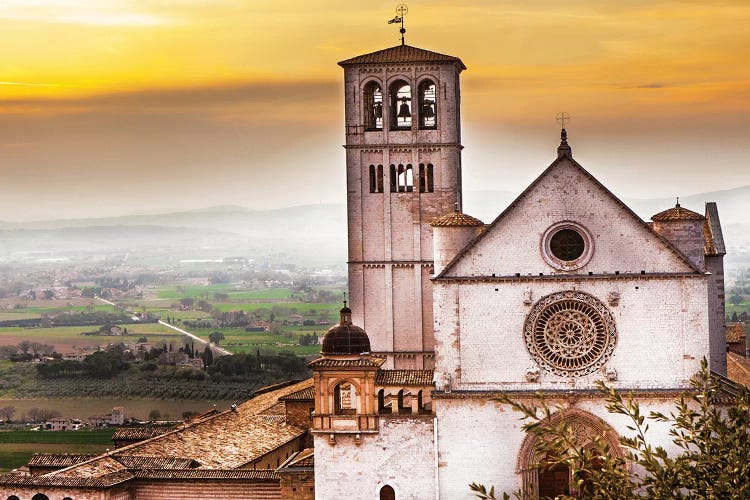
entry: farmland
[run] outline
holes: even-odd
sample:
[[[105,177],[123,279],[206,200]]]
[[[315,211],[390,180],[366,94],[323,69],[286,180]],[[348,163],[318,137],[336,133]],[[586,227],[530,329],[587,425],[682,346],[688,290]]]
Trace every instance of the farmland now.
[[[43,431],[0,431],[0,472],[4,472],[26,464],[33,454],[42,452],[63,453],[84,453],[89,454],[100,453],[112,447],[112,439],[113,429],[103,430],[66,432]]]

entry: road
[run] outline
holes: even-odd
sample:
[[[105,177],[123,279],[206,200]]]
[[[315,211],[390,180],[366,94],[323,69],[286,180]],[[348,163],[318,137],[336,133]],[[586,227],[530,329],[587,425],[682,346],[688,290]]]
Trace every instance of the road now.
[[[189,337],[194,340],[206,345],[210,345],[213,352],[219,355],[233,355],[230,351],[226,350],[215,344],[208,342],[194,334],[163,321],[159,319],[158,323],[176,331]],[[140,319],[132,312],[112,302],[97,296],[93,297],[102,302],[132,314],[133,320],[139,321]]]

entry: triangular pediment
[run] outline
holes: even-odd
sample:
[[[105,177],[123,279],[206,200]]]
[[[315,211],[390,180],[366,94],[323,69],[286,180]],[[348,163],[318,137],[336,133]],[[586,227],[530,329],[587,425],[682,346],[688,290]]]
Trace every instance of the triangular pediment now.
[[[580,165],[568,155],[563,155],[555,161],[473,241],[452,260],[435,279],[482,277],[503,277],[565,275],[587,275],[691,274],[703,272],[691,264],[686,257],[664,239]],[[559,227],[571,227],[581,232],[586,240],[587,255],[581,258],[578,267],[556,263],[550,251],[549,238]]]

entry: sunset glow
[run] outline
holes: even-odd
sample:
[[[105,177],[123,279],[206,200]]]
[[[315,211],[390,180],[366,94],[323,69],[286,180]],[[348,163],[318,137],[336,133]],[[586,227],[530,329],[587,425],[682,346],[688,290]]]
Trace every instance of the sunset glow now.
[[[155,183],[173,182],[199,206],[224,202],[260,206],[343,200],[341,73],[338,60],[400,43],[397,29],[386,23],[396,5],[384,2],[233,0],[0,0],[0,161],[6,189],[0,209],[52,189],[48,181],[76,193],[81,186],[120,186],[126,191],[138,185],[132,180],[146,175]],[[477,0],[467,2],[413,1],[407,19],[407,44],[459,56],[470,69],[463,75],[466,189],[482,189],[486,178],[498,189],[518,190],[551,160],[555,131],[554,114],[564,109],[573,114],[572,143],[606,183],[618,184],[627,195],[667,195],[657,185],[672,177],[670,170],[678,163],[689,175],[709,160],[722,176],[712,185],[688,175],[680,180],[683,193],[750,184],[750,169],[744,168],[750,107],[750,31],[750,4],[745,0],[707,1],[544,1],[524,3]],[[177,197],[164,196],[156,203],[146,186],[141,207],[163,209],[182,206]],[[280,175],[287,190],[275,197],[251,187]],[[646,187],[633,182],[632,175],[652,175],[656,185]],[[315,174],[293,168],[303,160],[323,169]],[[627,162],[618,152],[638,153],[644,160]],[[684,149],[701,141],[704,151],[686,155]],[[0,219],[22,219],[24,214],[6,211]],[[206,181],[223,190],[205,194]],[[320,175],[336,177],[334,184],[320,182]],[[294,151],[284,134],[295,134]],[[261,164],[278,166],[273,176]]]

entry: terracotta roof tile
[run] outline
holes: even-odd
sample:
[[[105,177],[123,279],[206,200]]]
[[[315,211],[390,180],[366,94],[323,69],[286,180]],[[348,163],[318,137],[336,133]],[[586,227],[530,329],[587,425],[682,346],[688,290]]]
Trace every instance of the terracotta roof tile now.
[[[148,474],[167,478],[183,477],[187,479],[204,477],[248,479],[257,478],[260,471],[226,471],[242,466],[279,447],[302,436],[307,431],[277,420],[274,415],[262,415],[279,403],[279,398],[312,387],[312,379],[303,381],[265,392],[233,409],[193,420],[149,439],[119,448],[67,468],[35,476],[14,474],[0,477],[0,484],[57,485],[85,487],[105,487],[129,480],[144,470],[152,471],[159,470],[168,472],[152,472]],[[203,469],[181,469],[175,472],[175,468],[194,465],[192,458],[199,459]]]
[[[729,351],[731,352],[727,352],[727,372],[728,378],[737,383],[750,387],[750,360],[736,353]]]
[[[311,386],[295,392],[283,397],[279,398],[280,401],[299,400],[305,400],[305,401],[314,399],[314,388]]]
[[[166,479],[170,480],[179,479],[224,479],[229,480],[233,479],[238,480],[269,480],[278,481],[279,477],[274,471],[270,470],[227,469],[186,469],[176,470],[154,469],[141,469],[132,472],[135,477],[143,479]]]
[[[433,227],[479,227],[484,226],[484,223],[478,219],[458,211],[453,211],[453,212],[446,214],[434,219],[430,224]]]
[[[668,221],[691,220],[705,220],[704,216],[678,205],[676,206],[658,213],[651,217],[651,221]]]
[[[308,366],[316,368],[354,368],[379,367],[385,362],[385,358],[379,358],[370,356],[368,357],[363,357],[356,359],[342,359],[320,358],[309,363]]]
[[[726,342],[731,343],[736,343],[743,342],[746,336],[743,323],[734,323],[736,324],[726,326]]]
[[[407,45],[398,45],[393,47],[361,55],[337,63],[343,67],[350,65],[367,64],[394,63],[433,63],[450,62],[457,63],[462,70],[467,68],[458,57],[443,54]]]
[[[135,456],[131,455],[119,455],[114,458],[129,469],[189,469],[198,467],[202,464],[191,458],[169,457]]]
[[[32,456],[27,465],[31,467],[55,467],[62,468],[69,467],[76,464],[87,461],[95,457],[97,455],[78,454],[46,453],[37,453]]]
[[[116,441],[143,440],[152,438],[174,429],[173,427],[161,426],[157,427],[153,426],[149,426],[145,427],[121,427],[116,429],[111,440]]]
[[[434,383],[434,370],[380,370],[376,376],[376,385],[383,386],[432,386]]]
[[[29,486],[60,486],[84,488],[104,488],[125,482],[135,477],[130,471],[123,469],[123,470],[110,473],[95,477],[54,475],[53,473],[35,476],[16,474],[10,474],[0,475],[0,485],[6,485]]]

